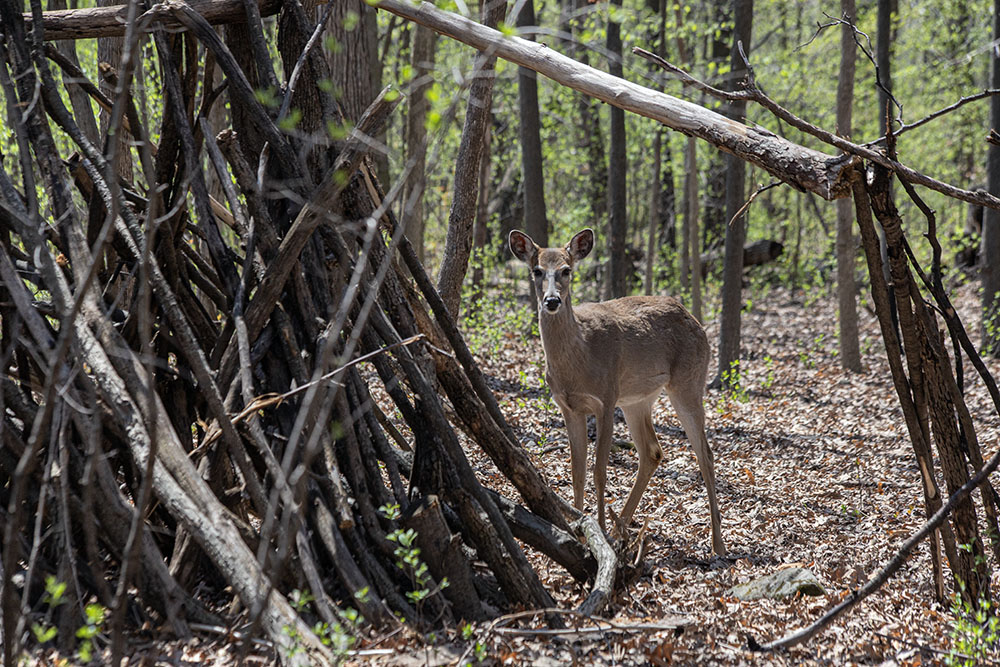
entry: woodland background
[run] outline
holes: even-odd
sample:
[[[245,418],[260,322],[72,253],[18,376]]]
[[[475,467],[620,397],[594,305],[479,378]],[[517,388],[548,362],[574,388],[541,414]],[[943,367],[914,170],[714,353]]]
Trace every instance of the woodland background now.
[[[1000,554],[996,491],[982,479],[994,468],[1000,396],[990,373],[997,339],[995,296],[1000,154],[988,138],[1000,115],[998,66],[999,10],[990,2],[715,2],[539,0],[486,3],[482,19],[502,40],[519,34],[582,63],[681,98],[823,153],[855,155],[837,205],[809,192],[789,169],[766,171],[646,118],[615,108],[406,20],[412,2],[134,2],[103,15],[89,5],[0,0],[3,122],[0,138],[0,410],[4,659],[111,661],[170,655],[193,661],[251,658],[301,664],[367,659],[406,664],[490,661],[727,662],[762,659],[791,664],[997,660],[994,566]],[[566,429],[547,392],[527,271],[510,262],[505,235],[515,227],[555,246],[589,225],[599,241],[574,283],[575,299],[591,300],[644,292],[676,295],[700,316],[714,344],[713,389],[706,399],[731,555],[712,559],[707,547],[703,491],[672,413],[661,403],[655,420],[667,454],[637,514],[650,522],[626,536],[606,535],[568,505]],[[729,587],[793,564],[814,568],[827,589],[816,600],[742,602]],[[735,104],[632,51],[640,46],[723,92],[742,90],[747,62],[754,68],[751,87],[814,126],[851,138],[846,148],[759,104]],[[622,429],[612,463],[612,503],[628,488],[636,460]],[[793,641],[766,644],[839,606],[845,611]],[[900,163],[961,190],[917,188]],[[437,8],[479,21],[480,7],[450,0]],[[955,104],[932,123],[908,125]]]

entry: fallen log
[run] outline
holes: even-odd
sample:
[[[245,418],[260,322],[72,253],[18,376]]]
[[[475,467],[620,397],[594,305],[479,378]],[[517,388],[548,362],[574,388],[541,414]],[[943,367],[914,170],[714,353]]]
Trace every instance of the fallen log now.
[[[544,75],[556,82],[617,107],[655,120],[686,135],[703,139],[720,149],[757,165],[797,189],[812,192],[830,200],[849,196],[850,186],[846,168],[850,163],[848,156],[827,154],[798,145],[761,128],[744,125],[696,104],[653,90],[580,63],[542,44],[514,36],[508,36],[459,15],[440,10],[427,1],[415,4],[406,0],[377,0],[375,6],[422,25],[442,34]]]
[[[773,240],[761,240],[744,246],[743,255],[743,267],[748,267],[768,263],[778,258],[783,252],[783,244]],[[722,258],[722,248],[716,248],[701,254],[701,273],[704,278],[713,264]]]
[[[45,40],[72,40],[125,35],[128,4],[110,6],[44,11],[42,20]],[[187,4],[212,25],[233,24],[247,21],[243,0],[188,0]],[[261,16],[271,16],[277,14],[282,5],[282,0],[257,0]],[[169,30],[185,29],[183,25],[177,20],[168,16],[161,18],[162,25]],[[31,32],[33,20],[30,14],[24,14],[25,30]]]

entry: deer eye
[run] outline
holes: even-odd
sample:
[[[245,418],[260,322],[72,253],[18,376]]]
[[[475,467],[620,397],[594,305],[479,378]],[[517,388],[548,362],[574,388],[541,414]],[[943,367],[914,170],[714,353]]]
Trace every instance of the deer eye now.
[[[568,267],[562,269],[561,274],[564,277],[569,277],[571,274],[571,269]]]
[[[543,276],[543,272],[541,268],[537,267],[535,267],[532,271],[533,276],[537,278],[541,278]]]

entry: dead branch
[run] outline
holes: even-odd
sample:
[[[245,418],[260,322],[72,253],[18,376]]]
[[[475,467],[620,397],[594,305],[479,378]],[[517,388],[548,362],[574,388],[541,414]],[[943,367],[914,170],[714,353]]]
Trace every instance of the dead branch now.
[[[756,102],[780,119],[800,130],[851,155],[873,162],[889,169],[911,182],[939,192],[953,198],[1000,210],[1000,199],[982,191],[969,191],[941,182],[890,158],[886,154],[855,143],[812,124],[786,110],[769,97],[757,86],[753,76],[753,71],[748,62],[748,79],[743,90],[733,92],[718,90],[701,82],[657,55],[635,46],[633,52],[680,76],[683,82],[711,95],[726,100],[744,100]],[[789,180],[780,174],[768,169],[773,174],[784,180]]]
[[[125,35],[128,4],[110,6],[44,11],[42,22],[45,40],[71,40],[118,36]],[[210,24],[219,25],[245,22],[247,18],[243,0],[189,0],[188,4]],[[260,16],[271,16],[278,13],[282,5],[281,0],[258,0]],[[163,27],[173,30],[181,29],[185,26],[178,21],[167,19]],[[31,14],[24,14],[26,29],[30,32],[33,28]]]
[[[847,196],[850,188],[845,169],[847,163],[841,156],[832,156],[799,146],[765,130],[735,122],[705,108],[644,87],[579,63],[541,44],[502,34],[456,14],[440,10],[425,1],[417,6],[402,0],[380,0],[376,6],[413,21],[482,51],[493,50],[497,56],[542,74],[557,82],[618,107],[651,118],[687,135],[703,139],[723,150],[758,165],[773,175],[797,188],[813,192],[829,200]]]

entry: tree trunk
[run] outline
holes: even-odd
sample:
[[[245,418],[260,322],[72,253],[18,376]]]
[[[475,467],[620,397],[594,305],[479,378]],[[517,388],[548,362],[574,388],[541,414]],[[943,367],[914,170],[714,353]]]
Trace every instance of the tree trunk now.
[[[702,214],[703,218],[702,231],[704,238],[701,244],[706,249],[720,246],[724,241],[728,219],[726,215],[726,199],[727,163],[723,154],[712,150],[708,155],[705,166],[706,177],[703,197]],[[718,28],[714,31],[708,46],[708,60],[715,64],[715,71],[720,72],[731,57],[733,31],[731,25],[733,3],[729,0],[714,0],[710,9],[713,15],[712,21]],[[736,74],[731,71],[727,79],[720,82],[722,88],[730,89],[732,87],[726,82]]]
[[[585,189],[588,207],[587,226],[598,230],[607,211],[607,195],[608,173],[599,106],[591,96],[584,94],[576,95],[576,106],[578,117],[578,123],[576,127],[576,145],[586,157],[586,184]],[[588,49],[580,46],[580,37],[584,31],[582,25],[585,10],[589,7],[588,0],[568,0],[573,6],[578,16],[571,22],[573,38],[570,42],[571,46],[569,55],[585,66],[589,66],[590,58]]]
[[[618,298],[627,295],[631,271],[627,263],[625,248],[627,239],[626,182],[627,163],[624,112],[621,108],[611,107],[610,112],[610,153],[608,177],[608,216],[609,278],[606,287],[607,298]],[[607,27],[607,47],[609,54],[609,72],[612,76],[623,77],[621,29],[621,24],[614,21],[612,14]],[[611,0],[611,5],[621,8],[623,0]]]
[[[982,307],[982,339],[984,352],[994,357],[1000,357],[1000,211],[988,207],[984,212],[981,259]],[[987,149],[987,191],[994,195],[1000,194],[1000,147],[991,142]],[[1000,55],[992,48],[990,63],[990,86],[1000,85]],[[994,96],[990,98],[990,127],[1000,128],[1000,97]],[[993,40],[1000,39],[1000,1],[994,0]]]
[[[402,200],[405,209],[402,218],[406,226],[406,234],[422,263],[426,261],[424,240],[425,224],[424,190],[426,186],[426,121],[429,104],[425,94],[432,87],[437,36],[435,32],[423,26],[413,23],[411,31],[411,46],[410,61],[413,73],[413,78],[409,95],[409,107],[406,122],[406,155],[414,161]]]
[[[687,244],[690,260],[691,310],[693,315],[699,322],[704,323],[702,315],[701,285],[700,242],[698,206],[697,141],[692,137],[687,140],[685,155],[685,225],[688,230]]]
[[[727,217],[720,331],[718,381],[728,385],[727,379],[738,383],[738,367],[740,356],[740,341],[742,298],[743,249],[746,235],[745,212],[739,212],[744,203],[745,162],[733,156],[727,156],[726,199]],[[745,71],[745,64],[738,45],[742,43],[743,52],[749,55],[753,14],[753,0],[738,0],[735,5],[734,15],[735,21],[734,39],[730,62],[733,87]],[[727,116],[741,123],[745,117],[745,102],[732,102],[727,109]]]
[[[473,298],[478,302],[485,292],[485,284],[484,267],[488,250],[490,207],[492,148],[492,133],[487,133],[479,167],[479,179],[476,212],[473,229],[474,260],[472,282],[474,287]]]
[[[859,346],[855,280],[856,246],[853,234],[854,216],[850,200],[837,200],[837,228],[836,243],[839,328],[838,333],[840,362],[844,369],[856,372],[862,371]],[[856,51],[853,28],[848,25],[841,25],[841,61],[838,82],[836,112],[836,131],[840,136],[849,137],[852,133],[852,111]],[[854,24],[857,19],[854,0],[841,0],[841,15]]]
[[[644,278],[644,293],[650,296],[653,292],[654,265],[657,258],[657,241],[661,239],[661,221],[664,217],[664,184],[660,177],[663,166],[663,145],[667,147],[667,166],[670,176],[670,210],[668,214],[672,217],[673,212],[672,208],[673,202],[672,171],[669,170],[669,139],[665,137],[662,128],[656,128],[653,142],[652,170],[645,273]],[[666,0],[657,0],[658,21],[657,42],[662,55],[666,54]]]
[[[374,74],[380,69],[378,51],[375,9],[363,0],[341,0],[334,4],[328,27],[328,33],[339,47],[327,51],[334,90],[339,93],[338,101],[347,120],[355,123],[378,93],[379,86]]]
[[[522,184],[524,195],[524,215],[526,232],[542,247],[548,247],[548,225],[544,192],[544,181],[542,147],[541,143],[537,77],[534,71],[524,67],[518,67],[519,116],[522,163]],[[535,25],[533,0],[526,0],[516,18],[516,26],[521,27],[529,27]]]
[[[491,115],[492,97],[496,56],[488,53],[479,53],[475,58],[462,138],[456,160],[445,252],[438,280],[438,289],[452,317],[458,318],[462,287],[471,251],[472,233],[478,191],[477,186],[480,160]],[[506,0],[492,0],[485,3],[483,25],[494,29],[506,15]]]
[[[131,138],[127,130],[121,129],[116,139],[115,154],[116,168],[123,181],[131,182],[133,173],[132,166],[132,157],[130,145]],[[98,63],[107,63],[117,71],[120,67],[122,55],[123,37],[105,37],[98,40]],[[100,128],[102,140],[106,140],[110,116],[108,111],[102,110],[100,114]],[[117,97],[115,87],[102,78],[99,85],[101,90],[109,99],[113,100]],[[98,0],[98,5],[105,7],[120,4],[120,0]]]
[[[661,189],[660,185],[661,153],[661,134],[657,131],[653,140],[652,175],[649,199],[650,203],[647,236],[646,258],[643,286],[644,294],[650,296],[653,292],[653,269],[658,247],[657,240],[659,230]]]
[[[877,89],[879,134],[886,137],[890,121],[896,117],[895,109],[891,98],[892,84],[891,62],[892,64],[893,18],[897,5],[896,0],[877,0],[877,30],[876,63],[880,85]],[[884,230],[879,226],[878,230],[880,250],[885,280],[891,282],[889,274],[888,252]],[[890,311],[893,325],[898,331],[899,323],[895,293],[890,289],[889,294]],[[892,186],[890,182],[890,197]]]

